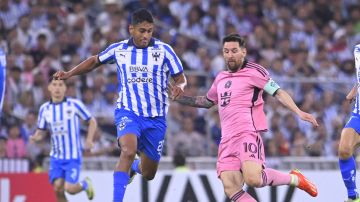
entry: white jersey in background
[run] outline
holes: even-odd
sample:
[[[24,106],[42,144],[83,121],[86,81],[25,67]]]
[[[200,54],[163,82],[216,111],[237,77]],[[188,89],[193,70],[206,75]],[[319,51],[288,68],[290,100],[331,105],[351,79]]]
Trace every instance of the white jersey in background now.
[[[91,115],[82,102],[78,100],[70,98],[66,98],[61,102],[56,104],[50,101],[45,103],[41,106],[39,111],[38,126],[39,129],[44,130],[48,129],[51,134],[51,149],[50,156],[57,159],[64,160],[81,159],[82,153],[81,141],[80,136],[80,122],[79,118],[87,121],[91,119]]]
[[[359,106],[360,96],[359,98],[360,94],[360,44],[357,44],[354,49],[355,66],[356,70],[356,76],[358,87],[358,92],[357,92],[355,105],[353,111],[354,114],[360,115],[360,104]]]
[[[116,63],[118,76],[118,91],[119,97],[117,101],[117,107],[132,111],[136,114],[145,117],[165,116],[167,112],[169,103],[167,91],[168,79],[169,74],[175,76],[183,72],[183,68],[180,60],[176,55],[174,51],[169,45],[154,38],[151,39],[148,47],[144,48],[136,48],[131,38],[111,45],[98,55],[100,63]]]

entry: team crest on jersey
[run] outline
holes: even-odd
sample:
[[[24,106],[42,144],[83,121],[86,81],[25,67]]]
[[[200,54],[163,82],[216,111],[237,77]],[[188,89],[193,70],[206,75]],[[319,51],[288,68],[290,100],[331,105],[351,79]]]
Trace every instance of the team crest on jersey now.
[[[230,103],[231,97],[232,92],[231,91],[227,91],[223,93],[221,93],[220,97],[221,95],[221,107],[225,107],[226,106]]]
[[[125,116],[126,117],[122,117],[120,122],[118,126],[118,130],[120,131],[124,129],[126,126],[126,124],[132,122],[132,120]]]
[[[66,111],[69,116],[72,112],[72,110],[70,109]]]
[[[230,80],[225,83],[225,88],[230,88],[232,84],[232,81]]]
[[[152,56],[155,61],[157,61],[160,56],[160,53],[156,52],[152,53]]]

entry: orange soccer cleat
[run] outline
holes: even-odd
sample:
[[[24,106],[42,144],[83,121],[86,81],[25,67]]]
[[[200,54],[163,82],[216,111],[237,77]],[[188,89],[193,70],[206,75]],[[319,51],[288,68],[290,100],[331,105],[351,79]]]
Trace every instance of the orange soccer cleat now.
[[[314,184],[309,180],[297,169],[294,169],[289,173],[295,175],[298,177],[299,182],[297,186],[299,189],[303,190],[313,197],[316,197],[318,194],[317,188],[315,184]]]

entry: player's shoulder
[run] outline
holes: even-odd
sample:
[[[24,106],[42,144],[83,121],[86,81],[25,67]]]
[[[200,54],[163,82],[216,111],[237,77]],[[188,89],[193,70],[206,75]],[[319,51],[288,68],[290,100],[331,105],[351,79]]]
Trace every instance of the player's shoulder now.
[[[261,65],[251,61],[245,61],[244,68],[249,71],[253,73],[258,75],[259,74],[263,76],[264,77],[270,76],[269,75],[269,73],[266,68]]]
[[[66,100],[67,103],[75,104],[80,105],[84,105],[83,102],[78,99],[70,97],[67,97]]]
[[[51,102],[49,101],[48,101],[44,103],[40,106],[39,111],[41,111],[45,109],[49,106],[50,106]]]
[[[152,38],[154,39],[154,46],[152,47],[160,49],[164,49],[169,50],[167,49],[172,49],[170,45],[169,44],[162,41],[156,38]]]

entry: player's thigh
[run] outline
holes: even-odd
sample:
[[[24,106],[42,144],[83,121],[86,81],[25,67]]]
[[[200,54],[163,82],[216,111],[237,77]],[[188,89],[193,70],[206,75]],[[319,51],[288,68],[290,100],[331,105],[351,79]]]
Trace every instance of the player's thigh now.
[[[242,170],[243,176],[245,183],[249,185],[249,186],[256,187],[260,186],[262,182],[261,175],[263,169],[263,165],[256,161],[244,161],[242,164]]]
[[[49,178],[49,182],[55,186],[55,183],[57,179],[62,179],[62,181],[65,177],[65,172],[63,168],[62,167],[62,161],[54,159],[50,159],[49,172],[48,171]]]
[[[116,123],[117,132],[118,144],[121,149],[123,153],[126,152],[132,153],[136,152],[137,148],[137,140],[140,136],[141,133],[140,128],[140,121],[138,116],[132,112],[122,109],[116,109],[115,112],[115,125]]]
[[[62,178],[58,178],[53,181],[53,185],[54,191],[59,192],[63,192],[64,190],[64,184],[65,180]]]
[[[220,178],[224,188],[225,193],[229,196],[230,196],[242,189],[244,182],[243,176],[242,175],[240,171],[224,171],[220,173]]]
[[[339,145],[339,152],[343,152],[340,150],[349,150],[349,149],[353,150],[355,146],[359,144],[360,142],[360,135],[359,137],[360,129],[360,117],[358,116],[351,116],[349,120],[342,131]]]
[[[152,161],[145,161],[150,163],[151,164],[155,164],[153,162],[159,163],[162,154],[162,150],[163,150],[166,131],[166,127],[165,118],[161,117],[156,117],[158,118],[145,118],[142,122],[141,135],[139,139],[138,147],[139,149],[143,154],[142,156],[147,157],[147,159]]]
[[[81,164],[80,160],[70,160],[64,165],[65,175],[65,180],[66,184],[74,184],[78,183],[81,169]]]

